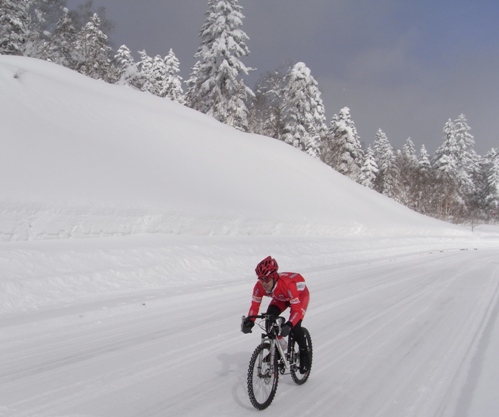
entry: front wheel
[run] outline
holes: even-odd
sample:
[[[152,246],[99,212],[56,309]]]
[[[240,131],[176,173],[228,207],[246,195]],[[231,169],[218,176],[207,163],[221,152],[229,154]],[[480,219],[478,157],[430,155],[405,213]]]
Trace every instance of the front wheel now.
[[[294,363],[291,367],[291,376],[293,380],[296,384],[301,385],[305,383],[308,379],[310,375],[312,365],[313,355],[313,349],[311,337],[309,331],[305,328],[303,328],[307,344],[307,347],[310,361],[310,365],[304,374],[300,372],[300,361],[299,348],[297,343],[293,339],[292,346],[290,346],[291,351],[295,358]]]
[[[270,344],[265,344],[258,345],[251,357],[248,370],[247,383],[249,397],[252,404],[257,409],[262,410],[268,407],[273,400],[277,390],[279,373],[278,374],[277,358],[275,357],[274,364],[270,364]]]

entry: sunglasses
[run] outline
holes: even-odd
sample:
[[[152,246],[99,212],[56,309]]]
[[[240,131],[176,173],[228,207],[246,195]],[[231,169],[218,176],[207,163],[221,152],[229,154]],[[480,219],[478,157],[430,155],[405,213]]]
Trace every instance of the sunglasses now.
[[[264,283],[268,283],[274,278],[270,277],[259,277],[258,280],[263,281]]]

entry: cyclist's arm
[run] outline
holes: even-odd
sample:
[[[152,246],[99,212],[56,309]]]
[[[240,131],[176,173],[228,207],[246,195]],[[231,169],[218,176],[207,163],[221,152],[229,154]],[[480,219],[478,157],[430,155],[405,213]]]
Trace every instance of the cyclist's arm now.
[[[262,287],[260,283],[256,283],[253,290],[251,305],[247,316],[251,316],[258,315],[263,295],[265,292]],[[252,319],[253,322],[256,319]]]
[[[290,297],[290,315],[289,320],[294,327],[299,321],[303,319],[304,315],[299,296],[299,292],[297,286],[295,282],[291,282],[288,288],[289,293]]]

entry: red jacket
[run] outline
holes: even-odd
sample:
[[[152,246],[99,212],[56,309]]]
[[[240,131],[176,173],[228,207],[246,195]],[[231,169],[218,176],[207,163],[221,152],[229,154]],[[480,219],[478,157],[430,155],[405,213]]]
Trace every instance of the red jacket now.
[[[254,287],[251,305],[248,315],[258,315],[263,296],[273,297],[270,304],[276,305],[283,311],[289,306],[291,310],[289,320],[294,327],[304,317],[309,301],[309,291],[305,283],[304,277],[297,273],[287,272],[279,273],[279,277],[271,293],[267,293],[258,279]]]

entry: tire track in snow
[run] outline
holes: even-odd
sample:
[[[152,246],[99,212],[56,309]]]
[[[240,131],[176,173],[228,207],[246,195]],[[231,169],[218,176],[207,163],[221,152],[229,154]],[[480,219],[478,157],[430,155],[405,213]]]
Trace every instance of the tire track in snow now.
[[[64,328],[54,333],[34,335],[35,345],[22,338],[17,340],[20,349],[16,362],[10,362],[11,358],[2,357],[0,364],[9,365],[2,377],[12,391],[20,390],[29,381],[42,387],[36,397],[22,397],[11,403],[12,409],[24,410],[16,413],[16,417],[38,415],[52,416],[55,411],[64,414],[67,410],[99,398],[108,396],[144,381],[157,379],[159,384],[171,380],[168,375],[180,375],[183,369],[189,369],[196,361],[208,362],[232,346],[240,344],[241,340],[228,338],[226,334],[215,336],[208,334],[220,328],[229,328],[238,335],[238,326],[234,326],[234,318],[216,313],[200,333],[198,310],[182,310],[182,314],[174,314],[192,295],[172,299],[167,305],[158,307],[149,312],[144,312],[136,317],[132,314],[107,321],[103,319],[101,324]],[[99,369],[97,374],[68,380],[67,374],[85,374],[84,367]],[[207,312],[214,300],[209,292],[203,301],[198,301],[198,307],[204,307]],[[219,307],[229,309],[234,300],[230,298],[217,301]],[[185,345],[185,341],[196,340],[196,334],[205,334],[198,342]],[[193,356],[192,350],[203,349],[204,360],[199,353]],[[203,382],[206,386],[216,390],[212,382]],[[165,393],[158,393],[173,402],[172,397]],[[106,365],[106,360],[115,361],[115,365]],[[9,345],[10,356],[17,355]],[[49,381],[60,381],[66,379],[64,383],[52,383]],[[125,367],[119,367],[118,363],[126,363]],[[150,356],[144,356],[144,352],[151,352]],[[129,364],[126,358],[134,358]]]
[[[369,416],[432,415],[430,411],[438,408],[439,400],[450,383],[450,378],[466,350],[461,347],[469,344],[479,322],[483,319],[484,307],[490,300],[490,294],[496,283],[492,277],[483,281],[475,294],[465,294],[476,283],[470,282],[473,270],[483,267],[469,262],[478,255],[473,254],[471,258],[459,254],[443,256],[431,262],[431,268],[423,268],[426,274],[431,271],[431,276],[424,276],[415,266],[404,265],[405,274],[403,279],[396,280],[407,288],[397,288],[398,302],[383,303],[397,284],[389,285],[375,274],[374,279],[379,285],[328,306],[324,306],[318,316],[324,318],[330,314],[330,322],[335,323],[335,313],[343,313],[350,319],[336,326],[338,333],[323,343],[316,343],[316,360],[320,357],[333,356],[332,360],[320,364],[320,370],[314,374],[324,376],[334,374],[332,390],[325,390],[324,395],[341,409],[342,402],[347,403],[353,392],[377,386],[377,394],[363,400],[369,405]],[[468,305],[475,307],[473,313],[459,312],[457,306],[461,299],[465,300],[468,295]],[[356,399],[352,415],[367,415],[361,400]],[[392,414],[391,410],[396,408],[401,397],[407,397],[407,408]],[[400,374],[399,368],[406,368],[406,376],[403,380],[395,377]],[[458,272],[449,267],[449,259],[459,264]],[[430,386],[437,387],[439,391],[432,397]],[[427,361],[422,364],[415,363],[414,357]],[[313,409],[324,406],[323,401],[319,401]],[[360,309],[347,309],[349,303]],[[449,316],[449,311],[457,315],[458,319]],[[355,267],[346,271],[355,275]],[[375,302],[369,307],[369,297]],[[430,369],[425,368],[432,361]],[[340,416],[351,415],[343,412]],[[448,346],[447,350],[440,346]],[[411,406],[415,411],[412,415]]]
[[[417,257],[400,261],[382,261],[367,265],[334,268],[308,273],[307,278],[312,291],[312,300],[305,324],[310,329],[314,343],[314,365],[311,378],[303,387],[297,387],[284,375],[270,410],[275,417],[288,415],[290,406],[299,415],[406,417],[435,416],[448,393],[461,388],[459,377],[466,368],[466,352],[472,352],[471,344],[479,342],[478,331],[490,306],[497,278],[489,274],[480,260],[487,260],[485,253],[453,253]],[[109,317],[103,316],[78,325],[70,321],[66,325],[8,338],[5,350],[0,346],[0,367],[14,375],[19,372],[17,382],[0,376],[0,398],[14,398],[4,404],[8,417],[53,417],[57,415],[99,415],[111,417],[182,415],[194,417],[218,414],[244,416],[255,415],[245,391],[247,365],[252,351],[259,342],[259,336],[248,337],[239,334],[239,318],[246,312],[251,284],[228,283],[227,287],[190,293],[173,297],[159,295],[148,307]],[[8,359],[14,357],[19,352],[19,360],[11,365]]]

